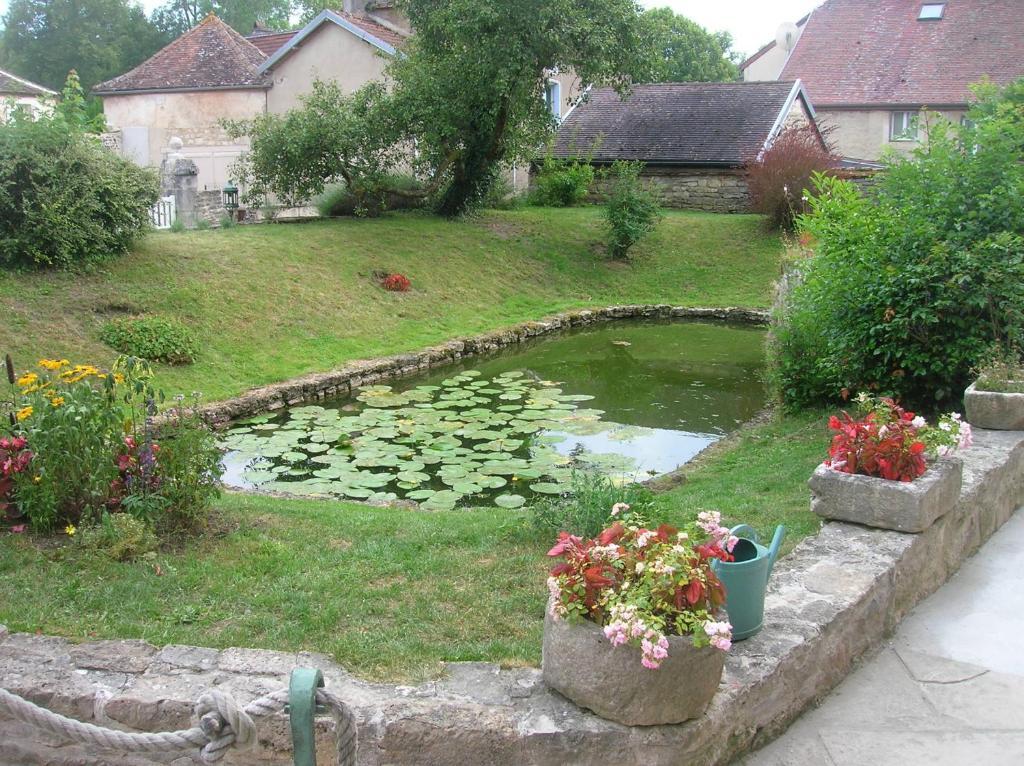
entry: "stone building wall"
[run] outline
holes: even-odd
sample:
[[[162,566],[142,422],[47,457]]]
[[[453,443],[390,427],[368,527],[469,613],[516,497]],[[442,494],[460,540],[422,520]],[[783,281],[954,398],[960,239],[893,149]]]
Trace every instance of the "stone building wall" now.
[[[743,169],[694,168],[646,166],[641,177],[655,189],[664,207],[726,213],[748,212],[750,208],[750,195]],[[595,183],[590,197],[591,201],[599,202],[604,200],[608,185],[607,181],[599,179]]]

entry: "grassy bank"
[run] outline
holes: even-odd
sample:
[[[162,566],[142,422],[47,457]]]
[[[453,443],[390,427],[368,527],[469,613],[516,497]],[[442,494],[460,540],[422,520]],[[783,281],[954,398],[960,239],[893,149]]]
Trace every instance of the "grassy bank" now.
[[[200,357],[194,366],[159,369],[159,377],[167,392],[200,390],[207,399],[226,398],[250,387],[336,366],[347,360],[412,350],[460,335],[486,331],[568,308],[639,302],[716,306],[766,306],[781,255],[779,239],[762,231],[759,218],[670,211],[655,234],[638,247],[635,263],[609,262],[598,243],[604,238],[599,208],[556,209],[529,208],[453,222],[415,214],[393,214],[380,219],[328,221],[148,235],[134,254],[111,262],[93,274],[0,273],[0,299],[6,319],[0,326],[0,351],[11,351],[21,369],[43,355],[106,364],[116,355],[98,339],[104,322],[127,313],[149,312],[177,318],[193,329],[201,342]],[[413,281],[412,292],[386,293],[372,279],[374,270],[402,272]]]
[[[477,660],[510,664],[538,664],[548,562],[544,554],[552,542],[528,531],[528,511],[468,510],[428,513],[336,502],[293,500],[231,494],[219,502],[220,521],[227,531],[135,563],[117,563],[87,555],[68,537],[43,542],[19,535],[0,536],[0,622],[12,629],[82,638],[140,637],[159,645],[170,642],[223,647],[232,645],[325,652],[362,677],[390,680],[416,680],[436,674],[442,661]],[[791,543],[817,529],[817,519],[809,511],[805,481],[828,443],[822,414],[809,414],[755,426],[692,471],[683,485],[659,498],[660,517],[680,523],[705,507],[722,509],[729,524],[752,522],[765,536],[777,522],[788,524]]]

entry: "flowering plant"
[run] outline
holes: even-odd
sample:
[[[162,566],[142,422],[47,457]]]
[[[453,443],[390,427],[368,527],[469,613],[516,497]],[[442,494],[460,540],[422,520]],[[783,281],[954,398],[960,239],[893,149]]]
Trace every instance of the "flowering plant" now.
[[[393,273],[387,275],[380,281],[383,288],[390,291],[407,292],[411,287],[411,282],[407,277],[399,273]]]
[[[641,665],[654,670],[668,655],[668,635],[691,636],[696,647],[711,645],[724,651],[731,647],[731,624],[714,619],[725,601],[725,590],[710,566],[713,559],[732,561],[731,551],[737,540],[721,524],[718,512],[702,512],[696,523],[683,532],[664,523],[652,530],[639,514],[629,512],[629,506],[619,503],[612,508],[613,523],[590,541],[561,531],[556,544],[547,554],[563,560],[552,569],[548,581],[550,595],[549,612],[554,619],[588,619],[604,627],[604,635],[615,647],[628,643],[642,649]]]
[[[25,472],[31,463],[33,454],[27,447],[27,440],[21,437],[1,437],[0,442],[0,512],[6,511],[12,491],[15,475]]]
[[[923,475],[927,469],[927,458],[946,455],[956,450],[969,447],[972,442],[971,426],[962,420],[959,413],[950,413],[939,417],[936,426],[930,426],[923,417],[904,409],[890,398],[878,398],[862,393],[857,400],[865,412],[862,418],[855,419],[845,411],[829,419],[829,427],[834,432],[826,465],[838,471],[908,482]]]

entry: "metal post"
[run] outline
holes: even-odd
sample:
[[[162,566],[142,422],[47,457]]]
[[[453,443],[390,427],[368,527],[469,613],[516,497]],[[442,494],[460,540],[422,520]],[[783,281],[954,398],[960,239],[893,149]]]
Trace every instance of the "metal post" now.
[[[289,710],[293,747],[293,757],[295,766],[316,766],[314,719],[316,708],[316,690],[324,687],[324,680],[320,670],[311,668],[297,668],[292,671],[289,688]]]

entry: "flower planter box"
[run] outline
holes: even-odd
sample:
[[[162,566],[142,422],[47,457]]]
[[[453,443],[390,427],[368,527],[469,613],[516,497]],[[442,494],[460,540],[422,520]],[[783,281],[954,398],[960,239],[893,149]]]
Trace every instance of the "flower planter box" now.
[[[910,482],[905,482],[844,473],[821,464],[807,482],[812,491],[811,510],[823,518],[852,522],[874,527],[914,533],[923,531],[952,508],[959,498],[962,479],[962,462],[956,457],[945,457],[932,462],[922,476]]]
[[[967,421],[977,427],[996,430],[1024,430],[1024,393],[1012,393],[985,391],[976,388],[976,383],[972,383],[965,391],[964,400],[965,412]]]
[[[641,649],[627,645],[614,647],[605,636],[601,627],[590,621],[575,623],[555,619],[548,613],[545,619],[542,665],[543,678],[548,685],[582,707],[587,708],[603,718],[627,725],[651,725],[679,723],[702,715],[717,690],[723,671],[726,653],[712,647],[694,648],[690,637],[669,636],[669,654],[658,669],[652,670],[641,667]]]

